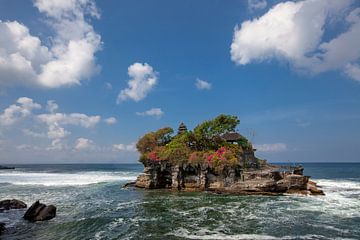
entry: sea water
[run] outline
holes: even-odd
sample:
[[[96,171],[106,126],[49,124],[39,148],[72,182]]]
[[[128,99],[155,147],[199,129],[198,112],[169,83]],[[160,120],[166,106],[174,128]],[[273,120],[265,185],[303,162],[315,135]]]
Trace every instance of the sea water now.
[[[49,165],[15,165],[16,170],[0,170],[0,199],[16,198],[30,204],[37,200],[47,204],[57,205],[57,217],[49,221],[30,223],[22,219],[25,210],[11,210],[0,213],[0,222],[5,222],[8,230],[0,239],[142,239],[360,239],[360,163],[309,163],[304,165],[306,175],[311,175],[323,189],[327,196],[302,196],[298,195],[276,196],[227,196],[208,193],[191,193],[160,190],[147,191],[136,189],[124,189],[120,187],[127,182],[135,180],[137,175],[144,169],[140,164],[97,164]]]

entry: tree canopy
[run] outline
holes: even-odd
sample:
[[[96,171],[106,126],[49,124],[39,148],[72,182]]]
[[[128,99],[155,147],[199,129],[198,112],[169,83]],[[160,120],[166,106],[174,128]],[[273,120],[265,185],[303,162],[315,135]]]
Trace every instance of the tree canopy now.
[[[186,162],[192,164],[206,163],[211,164],[220,168],[227,164],[237,164],[239,160],[237,156],[245,149],[251,148],[251,144],[245,139],[243,139],[236,144],[228,143],[222,136],[223,134],[235,131],[240,122],[237,116],[236,116],[222,114],[213,119],[205,121],[196,126],[192,131],[186,131],[173,135],[173,129],[168,127],[159,129],[159,130],[145,134],[142,138],[140,138],[136,146],[141,155],[141,160],[148,160],[159,161],[166,160],[177,163]]]

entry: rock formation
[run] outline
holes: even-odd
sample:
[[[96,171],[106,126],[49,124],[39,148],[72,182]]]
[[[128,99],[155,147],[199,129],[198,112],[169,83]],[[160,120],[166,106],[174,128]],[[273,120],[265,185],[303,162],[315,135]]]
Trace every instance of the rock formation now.
[[[25,208],[28,206],[25,203],[19,200],[15,199],[9,200],[11,199],[8,199],[0,201],[0,211],[14,209],[18,209]]]
[[[163,161],[154,162],[149,160],[143,162],[145,166],[144,173],[137,177],[135,186],[140,188],[151,189],[165,188],[174,190],[197,191],[212,191],[218,193],[247,194],[273,194],[294,193],[320,195],[324,194],[322,190],[318,189],[315,182],[309,180],[310,176],[305,176],[298,170],[302,167],[294,167],[287,170],[277,166],[267,164],[257,169],[242,169],[240,166],[236,168],[230,167],[226,168],[220,173],[215,172],[213,169],[205,165],[200,165],[194,166],[186,164],[180,165],[173,165],[169,162]]]
[[[177,190],[198,191],[213,191],[219,193],[250,194],[277,194],[290,193],[313,194],[323,194],[322,190],[318,189],[315,182],[309,180],[310,176],[303,176],[303,167],[276,166],[256,157],[254,148],[248,139],[234,131],[240,121],[236,116],[222,114],[211,120],[205,121],[195,127],[192,131],[188,131],[186,125],[181,123],[177,134],[173,135],[173,129],[168,127],[162,128],[154,132],[150,132],[141,137],[136,146],[141,155],[140,160],[144,166],[144,174],[139,175],[134,186],[147,189],[165,188]]]
[[[49,220],[55,217],[56,215],[56,207],[52,205],[46,206],[48,205],[43,204],[38,201],[37,201],[31,205],[31,206],[26,212],[23,217],[23,218],[32,222],[39,221]]]

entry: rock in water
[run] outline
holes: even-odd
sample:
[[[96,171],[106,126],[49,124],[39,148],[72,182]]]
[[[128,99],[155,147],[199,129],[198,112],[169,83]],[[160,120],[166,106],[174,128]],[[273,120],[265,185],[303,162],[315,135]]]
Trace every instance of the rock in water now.
[[[50,205],[48,206],[39,202],[39,201],[34,202],[31,206],[26,212],[23,217],[23,218],[32,222],[39,221],[49,220],[55,217],[56,215],[56,208],[54,205]]]
[[[19,200],[15,199],[9,200],[11,199],[8,199],[0,201],[0,210],[5,210],[16,209],[20,209],[25,208],[28,206],[25,203]]]
[[[0,222],[0,236],[4,231],[5,233],[6,228],[5,227],[5,223]]]

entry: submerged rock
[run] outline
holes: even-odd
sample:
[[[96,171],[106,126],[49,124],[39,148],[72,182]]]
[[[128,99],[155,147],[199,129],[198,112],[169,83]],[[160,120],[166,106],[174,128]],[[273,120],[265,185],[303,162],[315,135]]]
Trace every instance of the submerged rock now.
[[[39,221],[49,220],[55,217],[56,215],[56,208],[54,205],[50,205],[48,206],[39,202],[39,201],[34,202],[31,206],[26,212],[23,217],[23,218],[32,222]]]
[[[0,201],[0,211],[2,210],[19,209],[25,208],[28,206],[25,203],[19,200],[15,199],[8,199]]]

